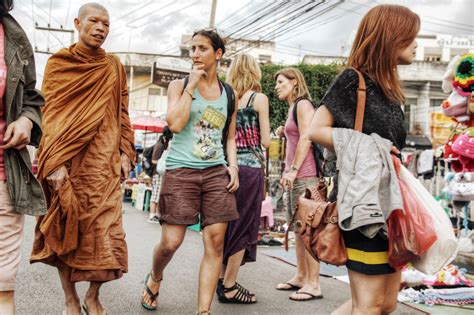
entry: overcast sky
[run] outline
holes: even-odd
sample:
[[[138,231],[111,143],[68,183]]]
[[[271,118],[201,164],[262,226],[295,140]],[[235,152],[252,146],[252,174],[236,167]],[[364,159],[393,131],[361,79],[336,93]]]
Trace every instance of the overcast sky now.
[[[474,35],[474,0],[432,0],[410,1],[406,0],[388,1],[355,0],[346,1],[327,13],[291,31],[282,34],[275,39],[277,50],[282,55],[275,61],[286,64],[296,63],[306,54],[340,55],[348,50],[362,15],[373,6],[382,3],[389,3],[407,5],[422,18],[422,34]],[[103,0],[98,2],[108,9],[111,21],[111,30],[104,47],[108,52],[125,52],[130,50],[134,52],[178,54],[181,35],[208,26],[212,0],[153,0]],[[40,26],[46,26],[49,22],[52,27],[59,28],[61,24],[66,29],[73,29],[73,20],[80,6],[91,1],[73,0],[16,0],[12,14],[24,28],[33,46],[41,50],[55,51],[70,44],[70,33],[47,32],[33,29],[35,21]],[[216,23],[218,30],[223,29],[225,35],[231,33],[241,26],[252,21],[252,13],[275,4],[276,0],[217,0]],[[48,55],[36,53],[38,80],[42,81],[42,74]],[[284,16],[275,16],[274,19],[279,21],[290,16],[292,12],[284,12]],[[326,1],[325,7],[329,6],[337,1]],[[278,34],[279,30],[275,29],[273,34]],[[306,1],[299,1],[303,6]]]

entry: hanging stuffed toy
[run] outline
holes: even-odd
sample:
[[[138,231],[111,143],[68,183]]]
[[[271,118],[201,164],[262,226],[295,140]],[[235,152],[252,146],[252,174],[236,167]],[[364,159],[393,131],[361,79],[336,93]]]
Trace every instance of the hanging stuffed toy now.
[[[453,118],[457,121],[463,123],[470,121],[470,114],[474,112],[474,101],[473,97],[474,87],[474,54],[466,54],[461,56],[456,56],[449,64],[446,72],[443,77],[442,87],[444,92],[447,93],[451,92],[450,96],[442,102],[441,107],[445,115]]]

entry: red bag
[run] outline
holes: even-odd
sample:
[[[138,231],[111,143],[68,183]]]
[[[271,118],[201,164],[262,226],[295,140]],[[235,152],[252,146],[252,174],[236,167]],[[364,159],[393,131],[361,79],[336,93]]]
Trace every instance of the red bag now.
[[[393,157],[393,162],[397,175],[403,200],[404,210],[398,209],[393,211],[387,221],[388,227],[388,238],[389,242],[388,259],[390,265],[395,268],[400,269],[409,262],[425,253],[437,239],[436,232],[435,232],[432,218],[422,204],[410,191],[409,186],[399,178],[398,174],[400,170],[401,162],[398,158]]]

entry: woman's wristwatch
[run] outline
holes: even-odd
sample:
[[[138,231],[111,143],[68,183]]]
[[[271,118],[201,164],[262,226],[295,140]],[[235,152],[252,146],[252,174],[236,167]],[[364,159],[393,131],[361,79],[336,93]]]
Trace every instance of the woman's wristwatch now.
[[[290,170],[293,171],[299,171],[299,168],[298,168],[293,165],[291,165]]]

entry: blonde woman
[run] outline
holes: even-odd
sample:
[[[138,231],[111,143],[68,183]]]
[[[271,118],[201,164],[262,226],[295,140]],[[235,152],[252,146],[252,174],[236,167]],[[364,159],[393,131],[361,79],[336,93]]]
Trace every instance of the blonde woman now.
[[[222,272],[217,291],[219,302],[226,303],[251,304],[257,301],[255,296],[236,282],[238,271],[242,264],[256,261],[256,249],[261,208],[264,197],[264,156],[262,150],[262,146],[266,148],[270,145],[270,131],[268,98],[261,91],[261,71],[255,59],[248,54],[241,54],[234,59],[227,74],[227,82],[233,87],[238,99],[237,126],[236,132],[237,158],[239,170],[239,188],[235,193],[240,219],[229,222],[224,245],[224,258]]]
[[[311,148],[311,143],[308,138],[308,133],[311,120],[314,113],[314,109],[309,91],[302,73],[296,68],[284,68],[275,75],[276,84],[275,89],[279,99],[287,102],[289,106],[288,117],[284,127],[280,126],[276,131],[279,136],[285,135],[287,141],[284,173],[281,182],[285,190],[284,202],[286,202],[287,216],[288,222],[290,222],[295,210],[298,198],[307,188],[316,184],[316,165]],[[285,282],[278,284],[277,289],[287,291],[298,290],[288,297],[295,301],[305,301],[322,298],[319,277],[320,264],[305,250],[302,240],[296,235],[296,247],[297,269],[296,275]],[[296,116],[294,114],[296,105]]]

